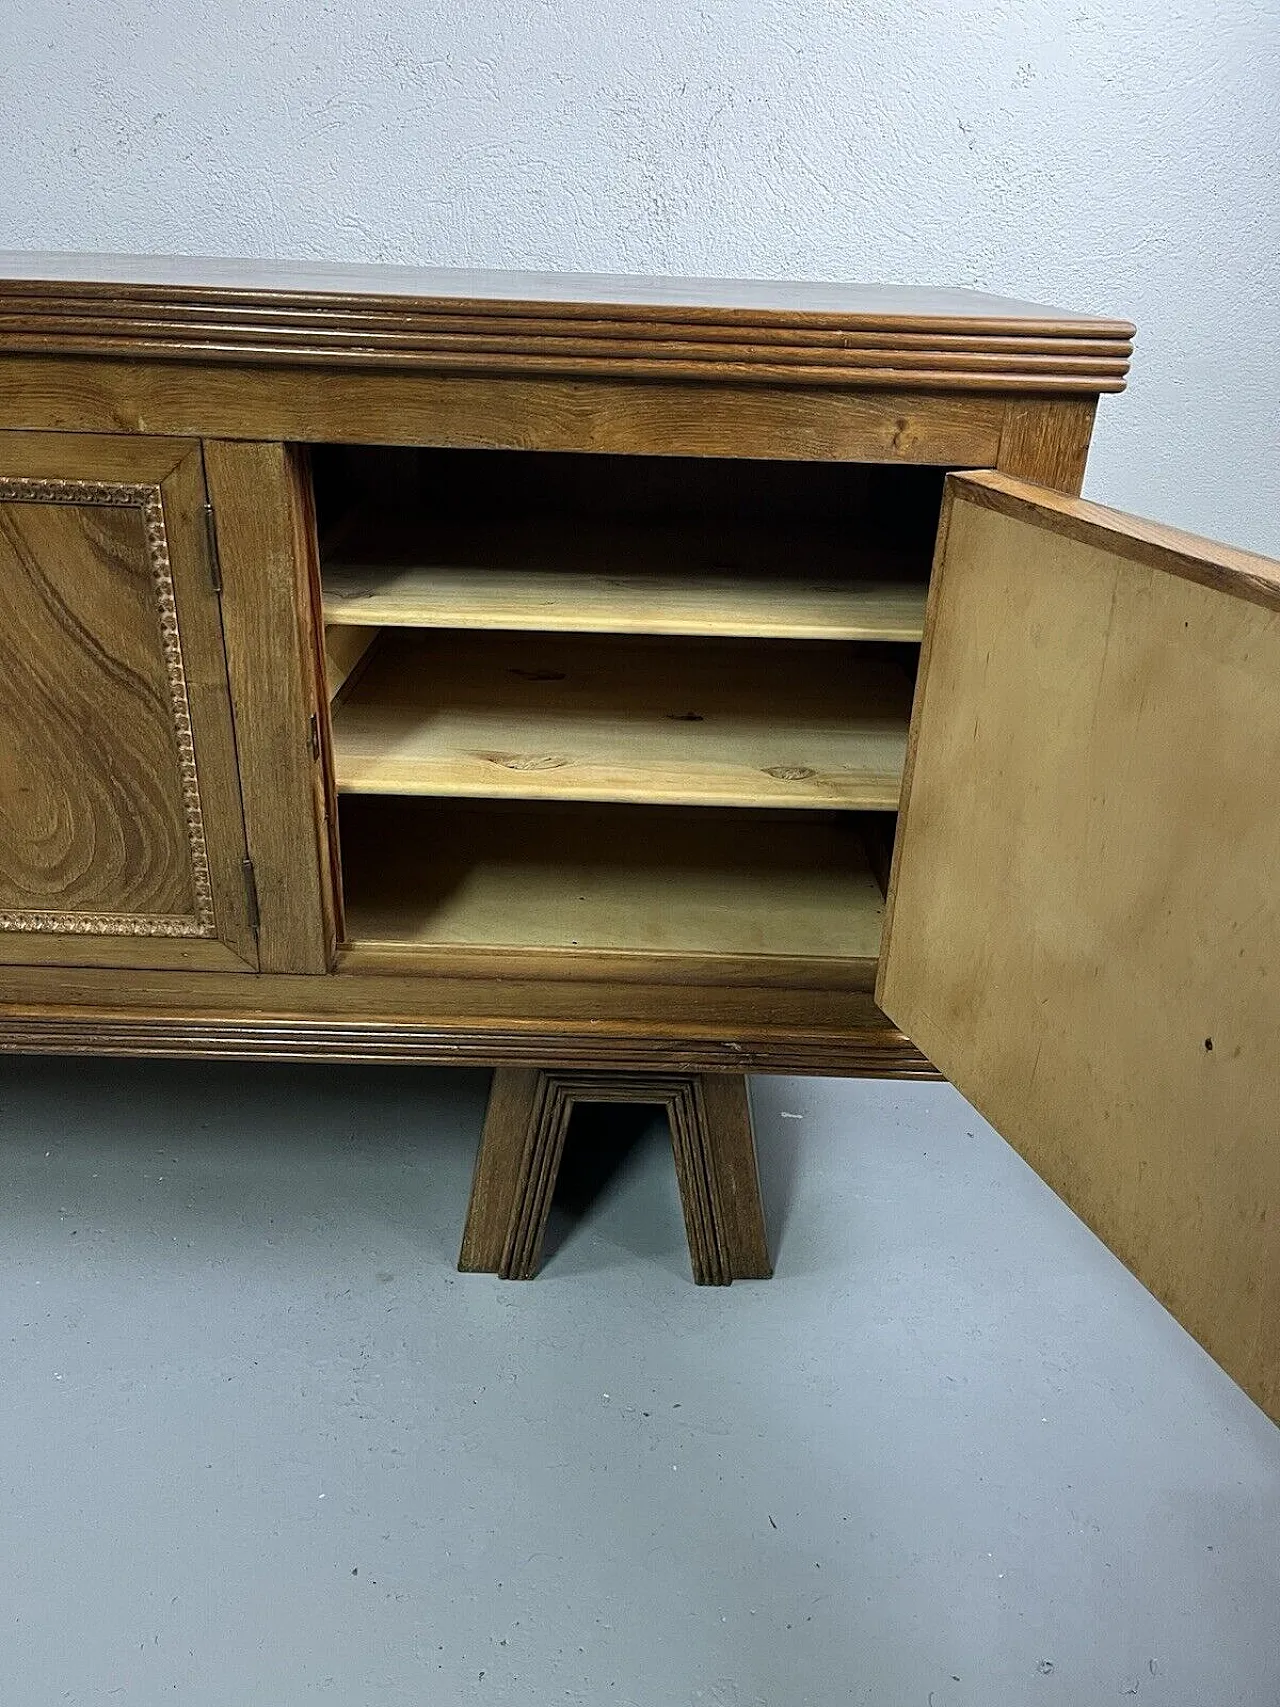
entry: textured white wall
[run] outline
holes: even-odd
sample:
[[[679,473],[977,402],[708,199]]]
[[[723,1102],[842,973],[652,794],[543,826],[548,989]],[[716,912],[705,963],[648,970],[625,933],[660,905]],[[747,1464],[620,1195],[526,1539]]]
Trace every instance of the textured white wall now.
[[[266,255],[578,269],[969,284],[1137,320],[1141,335],[1130,393],[1103,402],[1088,490],[1097,498],[1280,554],[1280,5],[1270,0],[744,0],[596,0],[593,5],[501,0],[6,0],[0,44],[0,247]]]

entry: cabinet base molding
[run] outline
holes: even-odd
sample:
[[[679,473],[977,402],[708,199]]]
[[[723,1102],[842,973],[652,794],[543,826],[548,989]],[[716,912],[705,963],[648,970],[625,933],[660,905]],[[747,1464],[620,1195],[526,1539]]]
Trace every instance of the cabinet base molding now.
[[[495,1273],[507,1279],[530,1279],[536,1272],[572,1112],[577,1102],[664,1106],[669,1121],[694,1279],[698,1284],[728,1284],[739,1278],[768,1278],[772,1273],[760,1194],[747,1081],[743,1075],[655,1074],[616,1072],[570,1073],[536,1069],[499,1068],[495,1074],[478,1157],[459,1264],[462,1271]]]
[[[52,1053],[155,1057],[215,1057],[250,1060],[302,1060],[482,1067],[550,1065],[562,1070],[599,1068],[608,1071],[760,1072],[935,1080],[939,1074],[902,1033],[889,1026],[856,1028],[824,1035],[776,1030],[724,1039],[601,1024],[590,1030],[552,1029],[546,1025],[474,1024],[466,1026],[301,1016],[155,1015],[102,1011],[6,1012],[0,1007],[0,1053]]]

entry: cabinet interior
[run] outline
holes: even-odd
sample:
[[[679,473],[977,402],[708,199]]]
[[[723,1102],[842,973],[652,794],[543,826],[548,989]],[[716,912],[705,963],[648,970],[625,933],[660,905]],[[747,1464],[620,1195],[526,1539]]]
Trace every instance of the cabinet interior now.
[[[398,951],[429,965],[433,952],[528,953],[567,976],[595,956],[632,957],[661,976],[695,976],[743,962],[743,978],[776,973],[810,983],[869,983],[875,963],[944,470],[894,465],[514,451],[321,446],[310,453],[319,539],[329,715],[347,946]]]

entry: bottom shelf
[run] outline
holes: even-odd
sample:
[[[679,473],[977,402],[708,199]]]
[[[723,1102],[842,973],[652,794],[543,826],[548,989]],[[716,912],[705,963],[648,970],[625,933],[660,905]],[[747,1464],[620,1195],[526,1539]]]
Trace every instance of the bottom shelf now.
[[[354,947],[560,952],[568,961],[590,953],[786,960],[799,972],[801,962],[841,962],[869,983],[879,950],[885,899],[869,860],[859,814],[577,804],[538,805],[352,795],[341,801],[340,827],[347,943]]]

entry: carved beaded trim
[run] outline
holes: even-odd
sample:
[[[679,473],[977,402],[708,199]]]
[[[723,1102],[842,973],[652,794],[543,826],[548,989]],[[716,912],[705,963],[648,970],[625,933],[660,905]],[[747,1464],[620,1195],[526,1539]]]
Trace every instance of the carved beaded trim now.
[[[126,936],[180,938],[209,937],[213,930],[204,928],[199,920],[188,916],[91,914],[75,913],[40,913],[24,912],[0,912],[0,932],[39,933],[81,936]]]
[[[161,490],[159,486],[47,479],[0,479],[0,501],[136,507],[141,510],[167,682],[195,898],[195,916],[89,914],[68,912],[0,911],[0,931],[102,936],[213,938],[216,930],[210,867],[198,782],[188,693]]]

